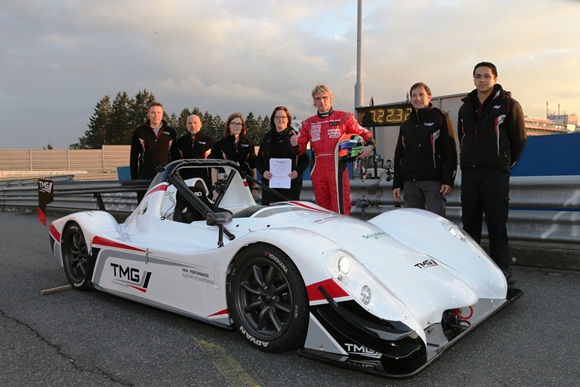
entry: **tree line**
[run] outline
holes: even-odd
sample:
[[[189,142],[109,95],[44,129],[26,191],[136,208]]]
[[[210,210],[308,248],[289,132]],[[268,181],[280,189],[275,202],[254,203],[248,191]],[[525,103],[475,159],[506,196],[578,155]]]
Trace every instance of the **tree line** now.
[[[146,115],[149,104],[155,100],[154,94],[144,89],[140,91],[131,99],[126,92],[118,92],[112,103],[109,95],[103,97],[95,106],[93,115],[89,118],[88,128],[75,144],[70,144],[69,149],[99,149],[104,145],[131,145],[133,130],[147,121]],[[187,117],[192,114],[196,114],[201,118],[203,125],[202,130],[217,140],[223,137],[225,121],[227,117],[223,118],[218,115],[213,115],[208,112],[202,113],[198,106],[192,109],[184,108],[178,116],[174,113],[168,115],[164,108],[164,119],[168,125],[175,129],[178,137],[187,133],[186,124]],[[263,136],[270,128],[268,115],[255,117],[251,111],[245,118],[247,136],[258,146]]]

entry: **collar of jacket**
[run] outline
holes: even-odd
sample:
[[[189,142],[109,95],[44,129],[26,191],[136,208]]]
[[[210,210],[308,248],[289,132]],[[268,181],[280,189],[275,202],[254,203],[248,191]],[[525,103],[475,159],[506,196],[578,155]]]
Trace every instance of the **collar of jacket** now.
[[[414,113],[412,116],[415,120],[419,120],[423,118],[433,110],[434,108],[433,104],[430,102],[428,106],[425,107],[418,110],[414,108],[413,109]]]
[[[162,120],[161,123],[161,125],[160,130],[164,129],[167,125],[166,121]],[[146,126],[152,129],[154,129],[151,127],[151,123],[149,119],[147,119],[146,122]]]
[[[323,118],[329,117],[333,112],[333,108],[331,107],[329,111],[324,113],[321,113],[317,111],[317,113],[318,117]]]
[[[502,99],[506,97],[509,97],[511,93],[505,91],[500,84],[495,84],[493,89],[490,95],[484,102],[484,104],[493,99]],[[475,106],[479,106],[479,102],[477,89],[474,90],[461,100],[464,102],[469,102]]]

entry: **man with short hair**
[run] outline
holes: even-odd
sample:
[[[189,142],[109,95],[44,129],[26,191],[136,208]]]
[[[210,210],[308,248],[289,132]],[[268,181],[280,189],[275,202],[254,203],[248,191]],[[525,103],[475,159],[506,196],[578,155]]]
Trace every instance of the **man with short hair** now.
[[[319,84],[312,91],[313,103],[318,113],[302,122],[302,128],[298,136],[299,155],[307,151],[307,144],[310,143],[313,154],[313,159],[311,171],[311,177],[316,203],[325,208],[342,214],[349,215],[351,206],[349,176],[347,167],[338,158],[337,145],[341,136],[346,133],[351,133],[359,135],[365,140],[365,146],[358,158],[366,158],[371,155],[375,142],[370,132],[360,126],[351,113],[333,110],[333,93],[326,85]]]
[[[394,164],[393,199],[397,202],[402,202],[401,189],[404,195],[405,207],[425,209],[441,216],[445,216],[445,197],[452,192],[456,173],[457,161],[457,152],[453,124],[448,114],[433,106],[431,91],[426,84],[420,82],[413,85],[410,90],[411,102],[413,109],[409,117],[401,126],[395,151]]]
[[[176,146],[176,134],[175,130],[167,125],[163,118],[163,105],[159,102],[153,102],[148,106],[147,117],[148,119],[145,124],[136,128],[133,133],[130,155],[130,170],[132,179],[152,179],[156,176],[158,167],[163,166],[171,161],[181,158]],[[138,200],[142,200],[143,194],[138,192]]]
[[[201,130],[202,126],[202,121],[198,115],[193,114],[187,117],[186,126],[188,132],[182,136],[177,140],[177,147],[180,153],[180,157],[184,159],[207,159],[215,142],[215,139]],[[211,175],[207,168],[205,169],[199,169],[197,168],[184,171],[182,175],[184,179],[195,177],[201,177],[205,182],[207,187],[211,187]]]
[[[473,74],[475,89],[464,98],[458,114],[458,137],[460,145],[460,163],[462,171],[461,188],[462,221],[464,230],[479,244],[481,240],[483,215],[485,214],[489,237],[489,254],[508,279],[508,284],[512,285],[516,281],[510,280],[511,273],[509,267],[510,256],[507,229],[510,171],[522,154],[527,140],[524,121],[524,115],[520,104],[497,83],[498,72],[496,66],[489,62],[480,62],[474,67]]]

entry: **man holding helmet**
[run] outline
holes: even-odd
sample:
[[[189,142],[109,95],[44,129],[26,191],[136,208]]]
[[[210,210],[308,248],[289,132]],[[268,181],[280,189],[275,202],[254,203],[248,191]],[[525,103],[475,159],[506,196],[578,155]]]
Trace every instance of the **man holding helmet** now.
[[[362,150],[356,149],[354,153],[360,152],[357,158],[366,158],[370,156],[375,144],[371,133],[360,126],[351,113],[333,110],[332,105],[333,99],[332,91],[325,85],[319,84],[312,91],[313,103],[317,110],[317,114],[302,122],[302,127],[298,140],[300,154],[307,151],[307,145],[309,141],[313,155],[311,169],[311,177],[316,201],[318,205],[341,214],[349,215],[351,206],[349,178],[346,164],[340,161],[338,157],[339,149],[338,145],[342,135],[346,133],[360,135],[366,143]]]

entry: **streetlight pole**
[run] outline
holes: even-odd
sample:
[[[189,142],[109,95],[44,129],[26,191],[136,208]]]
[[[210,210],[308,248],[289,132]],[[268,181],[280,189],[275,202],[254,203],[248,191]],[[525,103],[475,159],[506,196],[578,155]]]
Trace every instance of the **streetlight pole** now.
[[[357,81],[355,85],[355,109],[363,106],[364,90],[362,83],[362,0],[358,0],[357,25]]]

